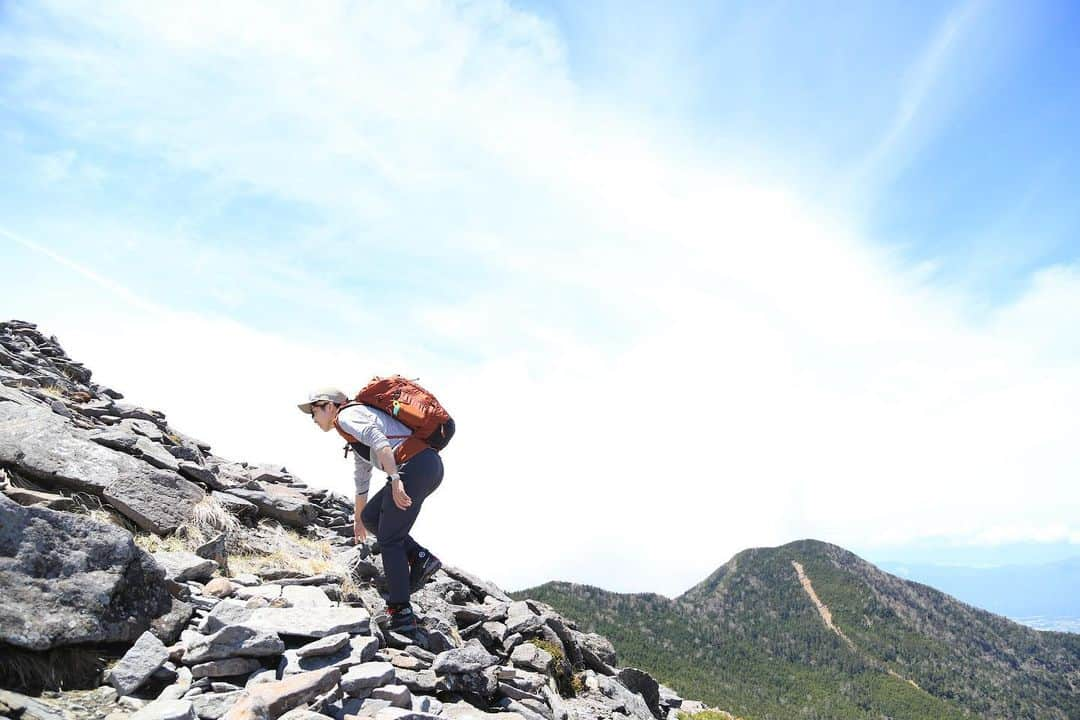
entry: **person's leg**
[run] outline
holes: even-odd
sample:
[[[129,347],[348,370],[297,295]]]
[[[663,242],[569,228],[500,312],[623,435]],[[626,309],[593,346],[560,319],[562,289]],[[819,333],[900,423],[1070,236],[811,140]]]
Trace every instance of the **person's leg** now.
[[[425,450],[400,467],[401,477],[406,492],[412,500],[410,507],[404,510],[397,507],[388,483],[379,493],[384,493],[382,498],[377,535],[381,549],[384,569],[389,587],[389,605],[394,606],[403,606],[409,603],[409,568],[406,545],[419,551],[423,549],[408,536],[426,497],[441,483],[442,473],[441,458],[432,450]]]

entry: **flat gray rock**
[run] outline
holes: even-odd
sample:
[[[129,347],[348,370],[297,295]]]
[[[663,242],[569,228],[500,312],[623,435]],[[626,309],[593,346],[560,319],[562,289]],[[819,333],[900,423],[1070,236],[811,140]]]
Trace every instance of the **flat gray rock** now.
[[[169,653],[163,643],[150,631],[143,633],[135,643],[112,669],[109,678],[111,683],[119,695],[130,695],[137,689],[168,660]]]
[[[207,693],[191,696],[189,699],[197,716],[202,720],[217,720],[221,717],[245,695],[245,690],[225,693]]]
[[[194,553],[183,551],[160,551],[153,553],[154,560],[164,569],[167,578],[176,582],[183,582],[189,580],[204,582],[209,581],[218,568],[218,564],[212,560],[201,557]]]
[[[41,702],[33,698],[10,691],[0,689],[0,717],[4,717],[22,720],[68,720],[72,717],[63,711]]]
[[[437,674],[478,672],[488,667],[498,664],[499,659],[487,652],[478,641],[469,641],[465,646],[454,648],[439,654],[432,664],[431,669]]]
[[[370,626],[370,617],[366,609],[343,606],[325,608],[261,608],[254,611],[246,623],[249,626],[281,634],[317,638],[344,632],[352,634],[367,634]]]
[[[226,598],[216,603],[210,613],[202,622],[199,627],[200,633],[211,634],[220,630],[226,626],[231,625],[245,624],[255,610],[254,608],[249,608],[244,601],[230,599]]]
[[[389,701],[390,706],[412,710],[412,695],[408,688],[402,685],[387,685],[373,689],[371,696],[373,699]]]
[[[511,662],[516,666],[538,671],[545,672],[554,657],[548,652],[531,643],[523,643],[516,647],[511,654]]]
[[[210,678],[246,675],[262,669],[262,664],[257,658],[241,657],[233,657],[224,659],[211,661],[192,666],[190,670],[193,678],[209,677]]]
[[[322,638],[307,644],[297,649],[296,653],[299,658],[302,658],[333,654],[349,643],[350,636],[348,633],[342,632]]]
[[[129,716],[127,720],[195,720],[197,716],[191,701],[178,699],[159,699],[148,704],[140,710]]]
[[[45,408],[0,401],[0,465],[9,466],[49,487],[60,487],[105,498],[118,510],[141,528],[159,534],[168,534],[190,517],[192,508],[203,496],[202,490],[173,472],[156,469],[142,460],[98,444],[90,439],[90,431],[75,427],[68,421]]]
[[[248,501],[255,505],[262,515],[278,520],[284,524],[296,527],[305,527],[315,521],[318,516],[318,507],[308,501],[303,495],[277,492],[268,488],[262,490],[236,487],[230,489],[229,493]]]
[[[344,672],[349,668],[373,660],[378,649],[378,641],[374,636],[357,635],[350,638],[347,644],[332,654],[304,657],[300,657],[295,650],[290,650],[283,653],[279,666],[279,672],[282,677],[300,673],[323,669],[329,667],[335,667]]]
[[[370,662],[352,667],[341,679],[340,683],[342,689],[346,694],[355,696],[377,687],[394,682],[395,676],[394,667],[388,662]]]
[[[332,607],[333,603],[323,590],[317,587],[299,585],[282,587],[281,596],[294,608],[323,608]]]
[[[242,625],[230,625],[211,635],[192,639],[182,661],[188,665],[200,664],[208,661],[233,657],[257,657],[279,655],[284,651],[284,644],[276,633]]]
[[[122,474],[106,487],[103,496],[112,506],[145,530],[166,536],[192,517],[194,506],[205,497],[205,493],[197,486],[175,473],[161,470],[151,470],[149,480],[144,476]]]
[[[149,554],[138,548],[127,531],[110,524],[96,522],[85,516],[34,507],[22,507],[0,494],[0,588],[0,641],[29,650],[43,650],[76,643],[111,642],[133,642],[148,629],[153,619],[170,611],[172,602],[160,569]]]

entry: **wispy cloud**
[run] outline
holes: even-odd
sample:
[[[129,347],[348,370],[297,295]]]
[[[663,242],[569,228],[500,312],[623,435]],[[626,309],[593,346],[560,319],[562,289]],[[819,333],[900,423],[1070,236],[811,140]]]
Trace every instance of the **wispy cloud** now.
[[[348,469],[290,406],[309,384],[357,384],[375,372],[401,371],[430,381],[458,417],[461,433],[447,453],[448,480],[423,517],[421,531],[462,563],[513,587],[561,576],[628,589],[682,590],[737,549],[809,535],[864,546],[931,535],[979,537],[997,527],[1075,524],[1079,459],[1067,430],[1080,422],[1080,379],[1071,326],[1080,309],[1076,267],[1045,268],[1015,303],[991,309],[937,285],[860,233],[853,215],[823,208],[805,190],[754,181],[743,169],[688,152],[678,131],[583,96],[572,78],[561,36],[548,24],[506,3],[377,6],[323,3],[305,9],[267,4],[110,5],[106,13],[60,3],[47,12],[20,6],[2,42],[20,70],[4,90],[67,144],[119,152],[130,164],[111,169],[135,187],[148,176],[168,180],[149,219],[107,202],[19,244],[116,296],[34,317],[116,385],[173,413],[182,426],[250,459],[282,461],[315,483],[347,488]],[[883,147],[887,155],[902,143],[978,4],[954,12],[917,67]],[[95,261],[69,259],[106,242],[89,227],[74,248],[57,227],[97,226],[102,216],[136,230],[151,263],[141,275],[114,261],[107,279]],[[236,321],[194,299],[170,310],[144,278],[181,277],[195,289],[234,293]],[[235,209],[250,200],[288,222],[241,243],[245,214]],[[51,286],[25,285],[17,302],[28,315]],[[219,209],[191,224],[204,188],[211,187]],[[92,318],[137,334],[140,341],[119,345]],[[128,303],[125,285],[153,298],[150,306]],[[671,553],[670,537],[696,551]],[[240,398],[225,413],[221,398]]]
[[[965,39],[987,8],[988,0],[961,0],[944,18],[922,52],[912,64],[900,92],[895,112],[882,135],[862,160],[854,175],[854,184],[878,181],[880,174],[890,176],[905,164],[904,156],[917,148],[920,133],[916,132],[920,115],[925,113],[927,105],[934,105],[934,93],[942,77],[948,74],[950,63],[955,57]],[[957,90],[957,83],[949,83],[953,90]],[[940,102],[948,108],[949,102]]]

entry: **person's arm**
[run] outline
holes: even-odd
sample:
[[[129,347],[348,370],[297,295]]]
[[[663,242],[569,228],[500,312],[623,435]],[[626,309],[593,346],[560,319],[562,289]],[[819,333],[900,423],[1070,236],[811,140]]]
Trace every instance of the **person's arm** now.
[[[366,505],[370,482],[372,466],[358,455],[354,455],[354,476],[355,492],[354,540],[358,545],[366,539],[366,530],[361,519],[361,514]]]
[[[396,506],[403,510],[408,508],[411,504],[411,499],[406,492],[398,471],[393,451],[387,440],[386,444],[373,451],[377,456],[380,468],[384,470],[391,479],[391,486],[392,496]]]

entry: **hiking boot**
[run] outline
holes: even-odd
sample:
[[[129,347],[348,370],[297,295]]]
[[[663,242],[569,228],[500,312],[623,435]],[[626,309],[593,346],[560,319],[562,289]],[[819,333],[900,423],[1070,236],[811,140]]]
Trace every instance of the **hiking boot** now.
[[[416,616],[411,607],[407,605],[400,608],[388,608],[387,613],[389,617],[388,628],[389,632],[410,635],[417,633],[418,627]]]
[[[409,581],[410,589],[410,593],[414,593],[424,586],[427,581],[442,567],[441,561],[429,552],[425,550],[420,552],[415,562],[410,568]]]

